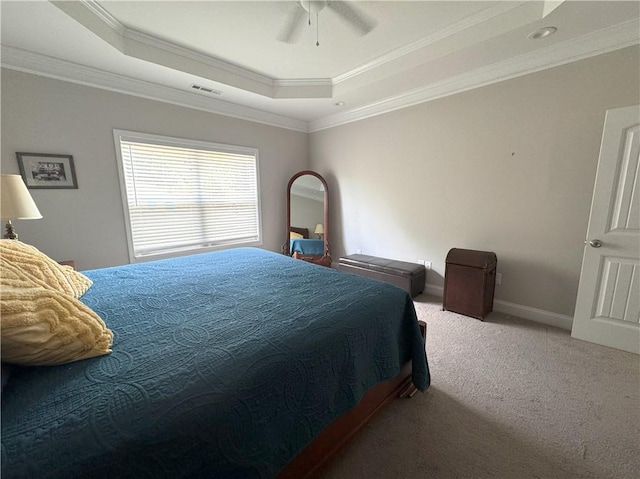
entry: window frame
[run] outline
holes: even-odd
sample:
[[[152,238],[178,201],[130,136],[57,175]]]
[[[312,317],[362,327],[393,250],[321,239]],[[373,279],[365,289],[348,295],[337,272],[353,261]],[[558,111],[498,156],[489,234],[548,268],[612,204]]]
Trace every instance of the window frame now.
[[[120,189],[129,259],[129,263],[135,263],[200,253],[242,246],[263,246],[261,193],[260,186],[259,149],[251,147],[231,145],[212,142],[174,137],[126,130],[114,129],[113,131]],[[233,241],[211,245],[179,248],[168,251],[144,254],[136,256],[135,251],[125,176],[124,164],[122,154],[121,140],[134,142],[139,141],[157,145],[210,151],[253,156],[255,160],[257,205],[257,240],[249,241]]]

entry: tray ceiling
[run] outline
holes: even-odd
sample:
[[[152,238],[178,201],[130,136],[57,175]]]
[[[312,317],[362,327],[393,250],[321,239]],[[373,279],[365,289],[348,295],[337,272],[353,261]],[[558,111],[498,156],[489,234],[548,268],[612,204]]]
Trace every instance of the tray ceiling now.
[[[316,15],[309,15],[297,1],[97,1],[51,2],[41,1],[24,2],[3,1],[0,5],[1,20],[2,66],[234,116],[305,131],[313,131],[587,57],[639,43],[639,3],[603,1],[467,1],[385,1],[331,2]],[[537,29],[550,26],[557,28],[556,34],[540,39],[529,38]],[[375,26],[366,34],[356,28],[359,21]],[[281,41],[292,24],[297,32],[287,41]]]

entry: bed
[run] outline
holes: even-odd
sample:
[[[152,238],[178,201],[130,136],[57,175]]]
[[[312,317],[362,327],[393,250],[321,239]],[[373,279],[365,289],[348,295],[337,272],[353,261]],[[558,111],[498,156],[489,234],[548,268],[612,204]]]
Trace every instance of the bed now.
[[[195,478],[249,478],[302,477],[316,468],[386,402],[414,387],[424,391],[431,383],[423,340],[410,295],[394,286],[253,248],[239,248],[218,252],[82,272],[94,283],[79,300],[98,314],[114,334],[111,354],[56,366],[16,366],[2,393],[2,478]]]
[[[288,249],[283,244],[283,254],[289,255],[296,259],[307,261],[312,263],[330,268],[332,265],[332,260],[330,255],[326,238],[322,239],[310,239],[308,228],[290,226],[289,230],[290,234]]]
[[[309,238],[309,232],[308,228],[291,226],[290,229],[289,254],[293,256],[297,255],[317,255],[321,256],[325,254],[325,249],[324,240],[320,239],[313,239]]]
[[[324,255],[324,241],[320,239],[290,239],[290,251],[292,255],[296,253],[300,254],[313,255]]]

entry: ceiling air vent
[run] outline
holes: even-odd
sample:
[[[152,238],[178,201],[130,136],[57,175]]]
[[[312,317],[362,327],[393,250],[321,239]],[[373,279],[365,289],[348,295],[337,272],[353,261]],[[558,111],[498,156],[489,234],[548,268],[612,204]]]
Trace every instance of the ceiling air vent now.
[[[205,93],[207,93],[220,96],[222,93],[221,91],[212,89],[210,88],[195,84],[192,84],[190,88],[201,91]]]

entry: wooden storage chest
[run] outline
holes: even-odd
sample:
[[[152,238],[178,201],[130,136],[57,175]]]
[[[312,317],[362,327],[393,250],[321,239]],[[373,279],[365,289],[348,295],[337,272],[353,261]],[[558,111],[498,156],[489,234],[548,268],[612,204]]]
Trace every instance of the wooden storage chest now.
[[[448,252],[446,260],[444,294],[443,303],[443,309],[477,318],[481,320],[493,310],[493,302],[495,286],[497,260],[496,253],[481,251],[453,248]]]

